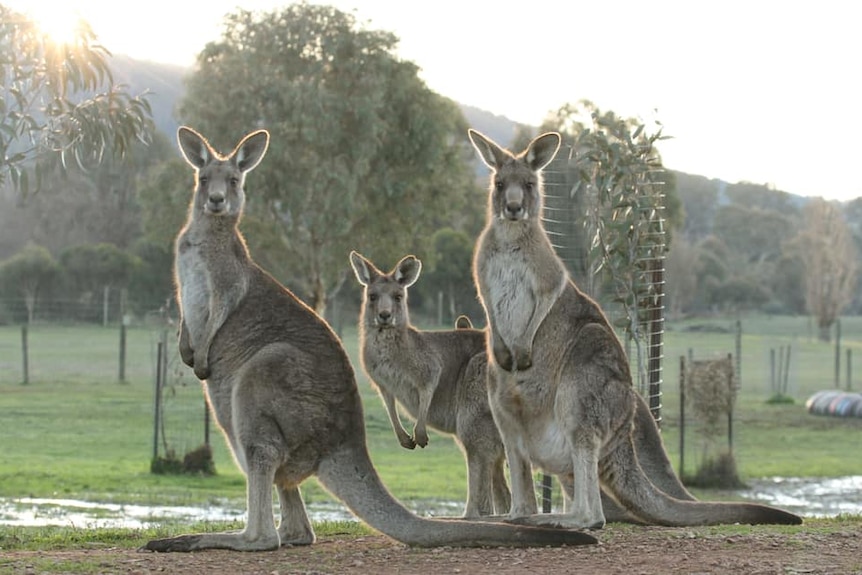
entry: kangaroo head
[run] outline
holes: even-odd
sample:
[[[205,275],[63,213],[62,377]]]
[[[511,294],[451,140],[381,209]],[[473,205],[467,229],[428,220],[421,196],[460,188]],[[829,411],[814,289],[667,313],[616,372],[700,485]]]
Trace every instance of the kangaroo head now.
[[[415,283],[421,272],[421,261],[412,255],[403,257],[389,274],[382,272],[371,262],[353,250],[350,255],[350,262],[357,279],[364,287],[364,296],[362,306],[362,317],[366,326],[378,329],[404,327],[409,324],[409,315],[407,305],[407,289]]]
[[[195,195],[193,202],[193,214],[206,214],[216,216],[232,216],[237,219],[242,211],[245,199],[243,187],[245,175],[259,164],[268,148],[269,134],[266,130],[259,130],[246,135],[228,156],[217,153],[205,138],[190,128],[183,126],[178,129],[177,137],[180,150],[187,163],[194,168],[196,177]]]
[[[524,151],[516,155],[503,148],[486,136],[471,128],[468,132],[470,140],[484,163],[492,170],[490,203],[493,217],[504,221],[517,222],[541,217],[542,204],[541,187],[541,170],[553,160],[560,146],[561,138],[557,132],[545,133],[532,140]]]

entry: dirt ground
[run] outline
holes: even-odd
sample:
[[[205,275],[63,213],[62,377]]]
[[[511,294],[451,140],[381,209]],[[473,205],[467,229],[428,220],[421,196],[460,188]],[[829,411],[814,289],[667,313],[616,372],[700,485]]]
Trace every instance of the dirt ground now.
[[[563,548],[517,549],[412,549],[382,536],[352,537],[322,537],[314,546],[256,553],[209,551],[184,554],[160,554],[129,549],[99,548],[43,552],[19,551],[0,554],[0,574],[47,574],[88,573],[147,575],[157,573],[198,575],[224,573],[235,575],[289,575],[348,574],[389,575],[402,574],[443,575],[460,574],[479,575],[580,573],[609,575],[728,574],[862,574],[862,534],[857,523],[850,523],[847,528],[825,532],[813,529],[790,533],[772,529],[751,528],[749,533],[737,535],[716,535],[707,528],[618,527],[611,525],[597,534],[600,540],[598,545]]]

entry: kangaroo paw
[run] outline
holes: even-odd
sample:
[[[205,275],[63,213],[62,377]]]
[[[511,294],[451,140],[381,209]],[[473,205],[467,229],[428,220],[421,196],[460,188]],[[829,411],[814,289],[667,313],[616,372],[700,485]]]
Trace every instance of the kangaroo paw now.
[[[413,440],[418,447],[424,448],[428,445],[429,441],[427,434],[414,434]]]
[[[503,369],[507,371],[513,371],[514,365],[513,357],[508,349],[498,349],[496,348],[493,350],[495,362]]]
[[[408,436],[404,438],[400,438],[399,442],[403,448],[411,450],[415,449],[416,444],[412,438]]]
[[[515,357],[514,361],[517,371],[523,371],[532,367],[532,355],[530,351],[524,350],[516,350],[514,355]]]

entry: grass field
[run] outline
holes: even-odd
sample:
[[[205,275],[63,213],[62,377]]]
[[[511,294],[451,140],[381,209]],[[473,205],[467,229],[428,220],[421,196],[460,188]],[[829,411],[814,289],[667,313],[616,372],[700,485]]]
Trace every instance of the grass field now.
[[[29,330],[29,384],[22,385],[21,327],[0,325],[0,497],[52,497],[161,505],[215,503],[226,500],[242,508],[245,481],[234,465],[220,436],[212,441],[217,472],[214,477],[154,475],[149,470],[153,449],[153,398],[156,347],[160,331],[137,326],[128,330],[125,382],[119,382],[119,329],[90,326],[30,326]],[[742,383],[735,419],[734,452],[742,479],[772,476],[838,476],[862,474],[862,461],[857,457],[862,420],[807,415],[803,403],[813,392],[834,387],[835,346],[815,341],[807,318],[759,317],[742,320]],[[379,399],[362,373],[356,372],[364,402],[369,444],[373,459],[388,487],[402,500],[463,501],[466,495],[466,477],[462,455],[450,439],[434,434],[426,450],[406,451],[398,445]],[[668,323],[664,348],[663,435],[673,462],[679,461],[679,357],[692,352],[695,358],[719,357],[736,351],[732,320],[691,321]],[[770,406],[769,350],[788,345],[793,346],[788,391],[796,403]],[[862,318],[844,318],[841,385],[846,385],[844,349],[850,348],[862,370]],[[303,487],[308,501],[330,499],[312,480]],[[355,330],[344,334],[345,345],[358,370]],[[706,324],[728,329],[725,333],[691,327]],[[686,452],[686,462],[696,463],[693,452]],[[176,347],[172,335],[167,345]],[[862,382],[850,382],[858,390]]]

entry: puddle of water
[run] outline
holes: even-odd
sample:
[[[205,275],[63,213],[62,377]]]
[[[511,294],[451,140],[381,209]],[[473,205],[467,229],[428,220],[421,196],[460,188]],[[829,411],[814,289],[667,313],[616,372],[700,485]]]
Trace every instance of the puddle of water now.
[[[101,503],[62,499],[21,498],[17,499],[0,499],[0,524],[16,526],[71,526],[87,528],[142,528],[168,522],[219,521],[245,521],[245,511],[227,506],[153,506]],[[736,492],[745,498],[771,505],[808,517],[827,517],[842,514],[862,514],[862,475],[837,478],[768,478],[748,481],[749,489]],[[312,521],[356,521],[354,517],[341,503],[308,503],[307,510]],[[422,516],[459,516],[463,511],[463,502],[415,501],[407,505],[411,510]]]
[[[862,514],[862,475],[836,478],[771,478],[748,481],[749,489],[737,493],[748,498],[808,517],[830,517],[842,514]]]
[[[90,528],[142,528],[164,523],[204,521],[245,521],[246,511],[228,506],[145,506],[141,505],[101,503],[67,499],[34,498],[0,499],[0,525],[21,526],[70,526]],[[307,510],[312,521],[356,521],[355,517],[341,503],[334,502],[307,503]],[[459,516],[463,511],[463,502],[416,502],[408,507],[416,513],[425,516]],[[279,514],[276,506],[274,513]]]

